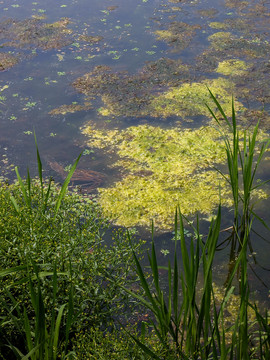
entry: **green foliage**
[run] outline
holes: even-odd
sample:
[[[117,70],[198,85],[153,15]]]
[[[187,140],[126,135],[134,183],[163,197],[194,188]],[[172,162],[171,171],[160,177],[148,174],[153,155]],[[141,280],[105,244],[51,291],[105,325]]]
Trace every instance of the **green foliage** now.
[[[151,360],[152,358],[146,355],[134,342],[127,332],[119,329],[115,329],[110,331],[102,331],[95,329],[93,329],[86,334],[78,334],[72,350],[76,353],[75,359],[108,360],[106,359],[115,360]],[[157,337],[152,333],[148,333],[147,336],[148,342],[156,349],[157,353],[162,354],[160,345]],[[141,338],[143,336],[136,331],[136,326],[128,324],[127,328],[129,332]]]
[[[0,309],[0,353],[3,359],[12,357],[11,353],[31,353],[31,359],[51,359],[67,353],[71,348],[75,334],[80,332],[85,333],[95,328],[113,326],[113,321],[116,316],[129,307],[128,297],[124,291],[119,290],[119,284],[134,284],[132,255],[129,241],[124,233],[119,230],[111,234],[112,243],[108,247],[104,239],[108,226],[107,220],[103,217],[95,200],[74,192],[67,192],[68,183],[76,166],[75,162],[61,189],[51,181],[44,181],[42,177],[42,165],[37,148],[39,179],[31,179],[28,172],[27,181],[21,178],[17,169],[18,182],[10,185],[0,184],[0,232],[1,236],[0,253],[1,270]],[[139,241],[135,247],[141,246]]]

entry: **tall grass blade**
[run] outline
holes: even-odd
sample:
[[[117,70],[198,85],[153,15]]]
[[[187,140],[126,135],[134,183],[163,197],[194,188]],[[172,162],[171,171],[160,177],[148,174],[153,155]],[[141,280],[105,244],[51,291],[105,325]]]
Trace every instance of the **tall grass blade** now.
[[[58,314],[57,319],[56,317],[55,327],[53,335],[53,360],[55,360],[57,359],[58,351],[58,346],[59,334],[61,322],[63,316],[63,312],[66,305],[67,304],[63,304],[60,308]]]
[[[57,201],[55,207],[55,213],[54,218],[55,218],[58,212],[62,201],[64,197],[70,181],[72,176],[75,171],[79,161],[82,155],[82,153],[81,153],[71,168],[61,188],[60,194],[58,196]]]
[[[29,209],[30,211],[31,209],[31,201],[28,195],[27,196],[27,192],[26,189],[24,185],[21,177],[18,170],[18,168],[16,165],[15,170],[18,181],[20,185],[21,190],[24,198],[25,202],[27,205]]]
[[[35,132],[34,131],[34,135],[36,150],[38,166],[38,170],[40,183],[41,188],[42,200],[44,196],[43,191],[43,181],[42,168],[42,164],[40,156],[38,147],[37,140]]]

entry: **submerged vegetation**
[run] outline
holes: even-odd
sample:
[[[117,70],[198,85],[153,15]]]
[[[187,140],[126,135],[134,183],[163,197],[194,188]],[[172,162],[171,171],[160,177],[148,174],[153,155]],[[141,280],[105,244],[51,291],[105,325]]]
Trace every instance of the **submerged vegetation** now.
[[[157,40],[166,41],[169,45],[174,47],[174,51],[177,51],[185,49],[189,44],[195,34],[195,30],[201,29],[201,25],[190,25],[186,23],[182,22],[172,22],[169,26],[167,30],[156,30],[155,33],[156,37],[157,35]]]
[[[0,71],[3,71],[8,69],[12,67],[17,64],[18,60],[17,57],[14,56],[8,53],[0,53]]]
[[[68,36],[72,31],[66,28],[70,21],[69,19],[64,18],[56,22],[50,24],[38,19],[31,19],[20,21],[13,19],[8,19],[0,22],[0,35],[1,47],[29,48],[30,47],[45,49],[61,48],[72,43],[72,40],[68,39]]]
[[[223,78],[219,78],[212,80],[204,80],[203,82],[199,83],[194,82],[190,84],[186,83],[179,87],[172,88],[154,99],[149,106],[149,113],[154,114],[157,116],[162,116],[166,117],[175,115],[183,118],[196,115],[209,115],[204,103],[211,102],[207,88],[208,85],[212,90],[213,92],[219,99],[226,112],[231,111],[231,104],[230,106],[231,99],[230,95],[234,89],[234,84],[228,80]],[[240,102],[236,102],[236,110],[239,111],[243,106]]]
[[[218,204],[221,195],[222,205],[231,206],[230,190],[225,181],[213,167],[219,164],[225,164],[226,154],[219,131],[212,126],[206,126],[193,130],[177,128],[167,129],[145,125],[130,127],[125,130],[99,131],[90,126],[84,128],[83,132],[89,137],[89,146],[102,148],[109,152],[115,152],[120,159],[111,165],[122,168],[123,178],[112,186],[107,188],[99,188],[99,201],[105,211],[118,225],[131,226],[137,225],[150,226],[149,219],[154,219],[155,225],[162,229],[168,229],[172,224],[175,207],[180,203],[183,214],[188,215],[200,212],[206,216],[210,216]],[[257,195],[264,197],[265,193],[258,193]],[[262,133],[260,139],[264,138]]]

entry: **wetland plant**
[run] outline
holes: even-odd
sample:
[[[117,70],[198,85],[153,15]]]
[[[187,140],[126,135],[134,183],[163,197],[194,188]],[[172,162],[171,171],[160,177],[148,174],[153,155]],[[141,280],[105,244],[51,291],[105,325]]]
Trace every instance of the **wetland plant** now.
[[[270,141],[266,141],[257,152],[256,141],[259,123],[256,125],[251,136],[244,130],[242,146],[240,143],[240,133],[237,128],[234,105],[232,101],[232,117],[230,122],[218,101],[210,91],[211,96],[224,122],[208,107],[211,113],[218,124],[222,133],[225,145],[229,175],[222,174],[231,187],[234,205],[234,215],[231,238],[234,240],[232,246],[239,245],[221,297],[212,281],[212,267],[220,235],[221,213],[220,205],[216,217],[211,222],[206,240],[201,239],[198,221],[192,239],[187,239],[185,235],[183,217],[179,208],[176,213],[175,222],[175,241],[174,262],[172,266],[169,261],[167,269],[168,274],[167,291],[162,290],[154,242],[152,240],[152,252],[148,255],[152,282],[150,286],[147,276],[139,262],[135,253],[133,253],[141,286],[144,296],[132,293],[134,297],[153,315],[153,321],[147,324],[157,336],[164,350],[164,355],[161,355],[148,346],[146,338],[136,338],[132,336],[134,340],[151,359],[265,359],[269,359],[270,340],[269,317],[268,310],[262,315],[250,296],[247,271],[247,253],[254,217],[263,222],[255,213],[251,200],[252,193],[266,182],[254,183],[257,170]],[[239,299],[233,315],[228,324],[228,306],[233,296]],[[235,282],[238,282],[239,294],[235,296]],[[203,279],[199,281],[198,273],[201,272]],[[225,133],[224,127],[228,128],[231,134]]]
[[[21,177],[16,167],[17,182],[13,184],[0,183],[0,279],[1,283],[0,294],[0,359],[17,359],[46,360],[76,358],[74,354],[81,352],[83,342],[87,337],[87,350],[86,359],[91,351],[92,340],[102,332],[114,329],[114,319],[119,313],[124,318],[123,309],[127,309],[132,305],[126,293],[118,286],[129,283],[132,287],[134,280],[132,265],[132,252],[125,234],[119,230],[111,231],[111,244],[107,245],[104,238],[108,228],[108,221],[102,215],[96,201],[75,191],[68,192],[68,184],[79,160],[75,162],[61,188],[51,180],[44,180],[42,176],[42,164],[37,147],[38,178],[31,178],[28,171],[26,181]],[[111,278],[110,287],[105,274],[110,274]],[[107,341],[107,347],[113,346]],[[136,246],[140,247],[141,241]],[[99,335],[99,340],[104,338]]]

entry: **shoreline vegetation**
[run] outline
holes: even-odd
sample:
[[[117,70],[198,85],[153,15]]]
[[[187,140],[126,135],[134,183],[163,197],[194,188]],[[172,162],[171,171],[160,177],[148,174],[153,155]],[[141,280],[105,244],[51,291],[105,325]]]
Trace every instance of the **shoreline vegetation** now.
[[[257,145],[259,122],[250,133],[238,130],[233,100],[230,119],[209,89],[216,110],[208,109],[216,122],[225,146],[228,174],[218,172],[231,189],[233,208],[233,216],[230,235],[226,240],[231,248],[230,271],[223,288],[219,288],[213,281],[212,266],[220,239],[222,209],[220,205],[210,224],[207,235],[202,238],[198,219],[191,237],[186,236],[184,223],[186,219],[181,213],[181,203],[177,209],[175,217],[175,249],[172,261],[165,267],[159,267],[154,242],[154,223],[152,227],[152,248],[148,255],[149,267],[144,268],[141,264],[143,242],[136,240],[132,233],[122,228],[113,230],[96,201],[77,192],[68,192],[68,185],[79,160],[79,155],[61,188],[51,180],[44,180],[42,174],[42,164],[36,141],[38,172],[38,179],[31,178],[29,172],[26,179],[22,179],[16,167],[17,182],[13,184],[2,183],[0,187],[0,232],[1,236],[0,257],[1,262],[0,277],[0,359],[28,359],[32,360],[81,359],[261,359],[270,359],[270,325],[268,308],[263,313],[250,294],[248,278],[247,260],[254,220],[268,227],[256,213],[252,201],[252,195],[268,182],[256,182],[256,172],[270,143],[270,139]],[[161,270],[167,274],[166,286],[161,285]],[[110,244],[105,240],[110,236]]]

